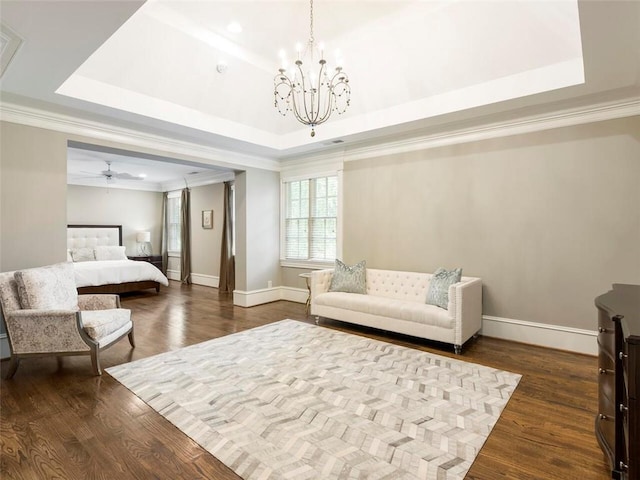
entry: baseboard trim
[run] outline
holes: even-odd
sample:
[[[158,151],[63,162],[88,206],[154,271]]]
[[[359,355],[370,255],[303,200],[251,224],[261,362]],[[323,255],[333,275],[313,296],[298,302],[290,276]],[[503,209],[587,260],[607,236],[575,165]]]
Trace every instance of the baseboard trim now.
[[[280,300],[292,301],[298,303],[305,304],[309,295],[308,290],[297,288],[284,286],[276,287],[251,291],[246,291],[234,290],[233,295],[234,305],[244,307],[250,307],[265,303],[268,303]]]
[[[569,327],[545,324],[485,315],[482,323],[481,335],[546,347],[590,355],[597,355],[597,331],[586,330]]]
[[[291,287],[282,286],[280,287],[281,293],[281,299],[288,301],[305,304],[308,298],[309,294],[308,289],[303,289]]]
[[[181,281],[180,275],[180,271],[178,270],[167,270],[166,275],[169,280],[172,280]]]
[[[0,359],[10,358],[11,354],[10,352],[10,348],[7,335],[5,334],[0,334]]]
[[[191,280],[193,284],[217,288],[219,287],[219,277],[210,275],[193,273],[191,275]]]
[[[251,291],[247,291],[233,290],[233,301],[234,305],[244,307],[246,308],[266,303],[277,301],[281,299],[280,287],[273,287],[275,288],[270,288]]]

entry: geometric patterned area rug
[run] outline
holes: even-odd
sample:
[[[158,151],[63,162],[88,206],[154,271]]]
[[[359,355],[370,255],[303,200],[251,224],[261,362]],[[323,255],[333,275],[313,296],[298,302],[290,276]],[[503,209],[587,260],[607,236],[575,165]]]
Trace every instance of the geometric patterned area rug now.
[[[520,380],[520,375],[333,330],[292,320],[278,322],[107,369],[111,375],[205,449],[246,480],[288,479],[296,480],[313,479],[420,479],[447,480],[464,478]]]

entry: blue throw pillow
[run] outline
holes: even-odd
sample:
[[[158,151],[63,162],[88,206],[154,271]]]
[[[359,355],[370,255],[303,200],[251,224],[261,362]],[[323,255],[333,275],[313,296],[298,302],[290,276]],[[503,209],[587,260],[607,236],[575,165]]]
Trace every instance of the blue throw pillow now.
[[[331,292],[340,292],[366,294],[366,261],[364,260],[353,266],[348,266],[336,258],[335,266],[329,290]]]
[[[450,271],[443,268],[438,268],[431,278],[427,295],[426,303],[437,306],[444,309],[448,309],[448,295],[449,287],[461,280],[462,270],[461,268],[455,269]]]

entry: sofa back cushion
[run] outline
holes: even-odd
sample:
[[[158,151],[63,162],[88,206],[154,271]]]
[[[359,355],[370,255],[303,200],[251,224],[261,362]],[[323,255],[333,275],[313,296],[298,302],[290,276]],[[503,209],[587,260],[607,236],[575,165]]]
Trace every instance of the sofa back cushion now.
[[[78,310],[78,298],[73,267],[72,263],[61,263],[53,265],[23,270],[13,273],[16,283],[22,309],[67,310]]]
[[[367,287],[367,294],[376,296],[408,301],[413,301],[421,303],[425,303],[425,299],[428,291],[431,274],[423,273],[385,270],[367,269],[367,275],[366,279]]]

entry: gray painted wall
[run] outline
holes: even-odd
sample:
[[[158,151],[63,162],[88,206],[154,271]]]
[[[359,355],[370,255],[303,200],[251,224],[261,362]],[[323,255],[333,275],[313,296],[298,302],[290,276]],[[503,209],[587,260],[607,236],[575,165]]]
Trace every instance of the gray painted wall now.
[[[67,144],[65,135],[53,131],[1,122],[0,127],[0,170],[2,171],[0,189],[1,204],[0,221],[2,235],[0,239],[0,271],[9,271],[53,263],[66,260],[66,156]]]
[[[275,286],[281,285],[281,278],[279,262],[279,244],[280,236],[279,231],[280,185],[279,172],[250,169],[236,176],[235,184],[236,194],[236,290],[251,291],[267,288],[269,280]]]
[[[151,246],[154,254],[160,254],[161,246],[162,200],[162,193],[145,191],[129,190],[110,188],[67,185],[67,218],[69,224],[90,224],[123,225],[123,241],[128,257],[140,254],[136,240],[136,234],[140,231],[151,231]]]
[[[224,197],[224,184],[209,185],[191,188],[191,217],[192,273],[219,277],[223,219]],[[213,210],[213,229],[202,229],[202,210]]]
[[[595,322],[594,297],[610,289],[612,283],[640,283],[640,116],[584,125],[347,163],[344,169],[344,260],[350,264],[364,259],[374,268],[432,272],[439,267],[463,267],[463,274],[484,278],[484,315],[594,330]]]

